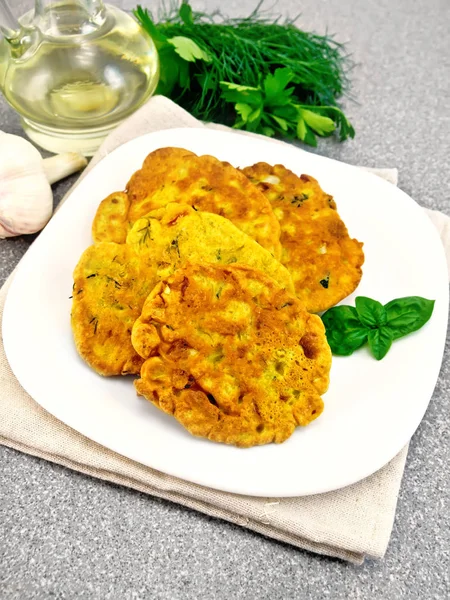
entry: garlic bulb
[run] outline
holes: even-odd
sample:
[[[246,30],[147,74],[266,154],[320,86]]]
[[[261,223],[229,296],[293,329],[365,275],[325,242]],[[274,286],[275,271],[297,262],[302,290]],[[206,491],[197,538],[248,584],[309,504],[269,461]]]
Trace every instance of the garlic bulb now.
[[[53,197],[50,184],[83,168],[88,163],[84,157],[75,153],[68,153],[55,156],[44,160],[37,149],[29,142],[21,137],[0,131],[0,238],[10,237],[18,235],[34,233],[42,229],[51,217],[53,206]]]

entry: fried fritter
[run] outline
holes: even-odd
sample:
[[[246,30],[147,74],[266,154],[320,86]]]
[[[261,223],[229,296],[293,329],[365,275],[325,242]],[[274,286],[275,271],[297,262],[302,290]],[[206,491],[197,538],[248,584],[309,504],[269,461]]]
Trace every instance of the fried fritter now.
[[[262,162],[243,169],[243,173],[262,191],[270,202],[281,227],[280,239],[282,247],[281,263],[285,265],[292,275],[296,293],[310,312],[318,312],[330,308],[355,290],[361,280],[364,257],[361,242],[350,238],[346,227],[339,216],[333,198],[324,192],[313,177],[306,175],[298,176],[281,165],[272,166]]]
[[[298,425],[307,425],[321,414],[323,407],[321,395],[328,389],[331,354],[320,317],[306,312],[301,302],[260,271],[238,265],[225,266],[188,264],[155,286],[144,305],[141,317],[135,323],[132,333],[132,345],[145,360],[141,370],[141,378],[135,381],[137,391],[165,412],[171,414],[194,435],[242,447],[285,441]]]
[[[198,263],[217,263],[225,265],[235,263],[244,264],[260,270],[274,279],[283,287],[292,292],[294,291],[293,283],[289,272],[269,252],[223,217],[211,213],[196,211],[188,205],[172,203],[163,208],[156,210],[136,222],[127,237],[127,244],[131,245],[147,264],[156,266],[159,279],[170,275],[187,261]]]
[[[103,200],[95,216],[92,228],[92,234],[95,242],[112,241],[120,244],[125,243],[127,234],[129,228],[128,221],[128,212],[130,207],[130,203],[127,194],[123,192],[115,192]]]
[[[131,177],[126,189],[127,203],[123,198],[118,205],[113,203],[115,198],[108,197],[99,206],[93,225],[93,240],[115,239],[123,239],[133,223],[153,210],[164,206],[171,202],[187,204],[198,210],[217,214],[226,218],[278,258],[281,254],[280,229],[269,202],[259,190],[239,171],[227,163],[223,163],[212,156],[198,156],[191,152],[180,148],[163,148],[150,153],[145,160],[141,169]],[[109,224],[109,217],[112,213],[116,217],[113,224]]]
[[[139,373],[143,360],[134,350],[131,343],[131,330],[136,319],[140,316],[142,307],[147,296],[157,281],[155,269],[145,266],[130,246],[108,242],[101,242],[90,247],[84,252],[74,271],[73,299],[71,321],[75,343],[80,356],[97,372],[106,376]]]

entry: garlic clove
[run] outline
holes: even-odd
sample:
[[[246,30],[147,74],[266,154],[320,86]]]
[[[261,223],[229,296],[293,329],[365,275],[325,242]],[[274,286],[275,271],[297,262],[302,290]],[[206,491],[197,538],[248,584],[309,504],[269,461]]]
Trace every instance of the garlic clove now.
[[[84,168],[87,164],[87,159],[83,156],[74,152],[68,152],[48,158],[42,160],[42,166],[46,175],[48,182],[52,184]]]
[[[0,238],[11,237],[17,235],[34,233],[42,229],[51,217],[53,208],[53,196],[50,184],[86,166],[87,162],[85,158],[74,153],[68,153],[43,160],[39,152],[30,142],[19,136],[5,133],[0,131]]]
[[[44,227],[52,215],[53,203],[53,196],[51,188],[42,170],[39,174],[32,171],[8,182],[2,181],[0,185],[0,237],[2,238],[38,232]]]
[[[42,168],[42,159],[40,153],[30,142],[18,136],[0,132],[0,237],[9,237],[26,233],[34,233],[42,229],[51,216],[53,201],[51,188]]]

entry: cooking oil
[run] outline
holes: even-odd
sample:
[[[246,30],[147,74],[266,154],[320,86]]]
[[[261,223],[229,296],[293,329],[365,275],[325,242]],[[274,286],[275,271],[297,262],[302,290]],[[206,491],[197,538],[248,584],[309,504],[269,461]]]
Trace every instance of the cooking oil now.
[[[112,6],[100,4],[100,8],[94,15],[88,14],[82,2],[67,0],[51,4],[37,17],[34,11],[21,18],[20,37],[9,41],[3,40],[0,50],[0,85],[7,101],[20,114],[26,134],[40,146],[54,152],[77,151],[91,156],[109,132],[146,101],[157,85],[159,72],[157,52],[151,39],[131,16]]]

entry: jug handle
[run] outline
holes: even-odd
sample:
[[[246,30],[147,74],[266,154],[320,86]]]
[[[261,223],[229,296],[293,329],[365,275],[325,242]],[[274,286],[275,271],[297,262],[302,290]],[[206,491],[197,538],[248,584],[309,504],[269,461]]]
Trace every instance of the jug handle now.
[[[21,27],[18,21],[14,16],[8,3],[7,0],[0,0],[0,29],[4,36],[7,41],[11,40],[18,37]]]

